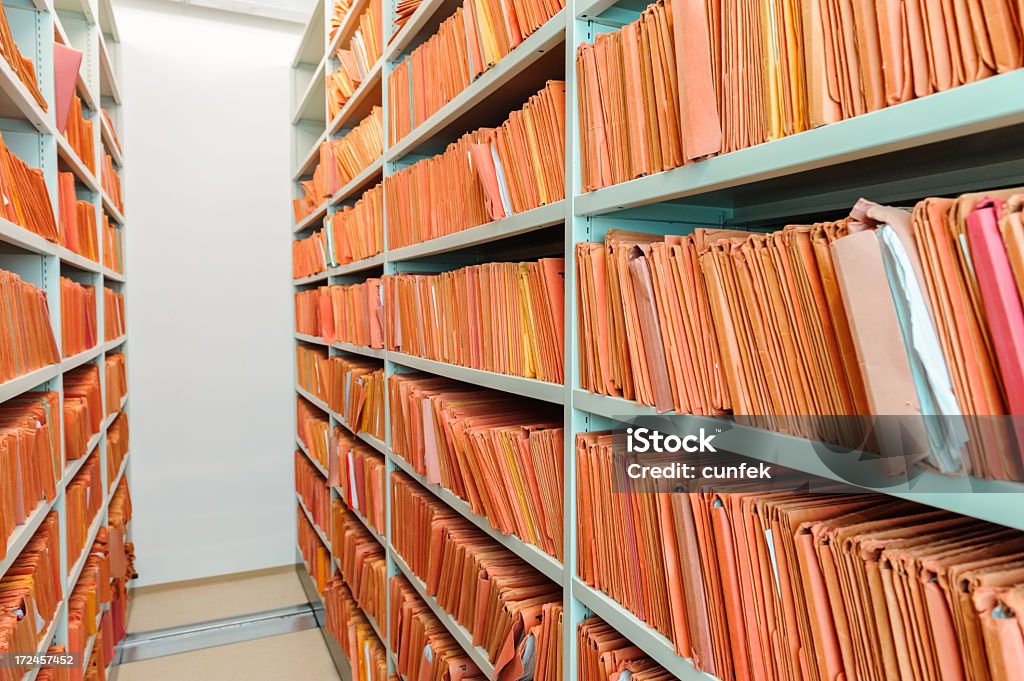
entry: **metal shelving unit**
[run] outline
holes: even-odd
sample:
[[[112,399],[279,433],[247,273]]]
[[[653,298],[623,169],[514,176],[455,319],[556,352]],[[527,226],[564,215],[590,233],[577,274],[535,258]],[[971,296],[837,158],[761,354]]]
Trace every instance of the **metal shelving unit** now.
[[[376,537],[388,550],[388,577],[404,573],[436,615],[490,679],[494,668],[466,631],[427,594],[423,584],[391,546],[390,472],[403,471],[440,500],[564,589],[563,678],[577,679],[576,625],[596,613],[680,679],[714,680],[675,653],[672,643],[605,594],[586,585],[577,575],[575,434],[656,415],[652,408],[579,390],[574,248],[581,241],[600,241],[608,227],[622,227],[661,233],[694,225],[774,226],[791,218],[849,208],[862,194],[883,201],[905,201],[920,197],[1024,182],[1024,97],[1024,69],[771,142],[585,194],[580,189],[575,54],[578,45],[638,17],[647,4],[644,0],[576,0],[394,146],[386,146],[383,156],[292,230],[301,239],[340,203],[355,200],[364,189],[482,125],[491,125],[526,99],[515,101],[517,86],[534,78],[564,78],[566,82],[566,199],[431,241],[392,249],[388,244],[385,214],[385,247],[382,255],[292,282],[296,289],[406,271],[430,271],[493,259],[505,239],[562,229],[561,253],[565,259],[565,381],[557,384],[461,367],[390,351],[368,349],[295,333],[296,342],[326,346],[332,354],[356,354],[381,360],[387,377],[413,369],[562,406],[565,427],[563,561],[559,561],[517,537],[501,534],[452,492],[428,481],[390,450],[390,425],[383,442],[363,434],[356,434],[383,455],[388,475],[385,490],[388,531]],[[312,175],[318,142],[335,138],[373,104],[383,105],[386,141],[388,78],[396,64],[434,32],[458,5],[450,0],[424,0],[400,30],[384,42],[384,56],[334,120],[316,115],[316,126],[294,125],[296,181]],[[924,475],[907,484],[872,490],[1024,530],[1024,484]],[[716,442],[729,451],[830,480],[840,480],[813,442],[720,419],[661,413],[673,423],[724,429]],[[323,58],[330,73],[336,48],[347,43],[367,0],[357,0],[334,40],[307,33],[295,62],[297,82]],[[324,411],[332,423],[348,427],[328,406],[296,385],[296,392]],[[386,648],[391,672],[396,660],[386,641],[389,622],[373,623]],[[318,5],[310,25],[328,26],[330,7]],[[384,0],[384,31],[393,24],[394,0]],[[322,55],[309,50],[320,37],[327,49]],[[390,406],[385,398],[386,424]]]
[[[120,125],[122,92],[119,82],[119,34],[109,0],[38,0],[6,7],[11,32],[20,49],[33,60],[40,90],[52,105],[44,113],[4,59],[0,61],[0,128],[13,151],[32,167],[41,168],[55,215],[59,214],[57,172],[70,172],[75,176],[78,198],[89,200],[95,208],[99,262],[94,262],[7,220],[0,220],[0,269],[10,270],[46,292],[54,335],[60,348],[61,330],[60,276],[64,275],[96,287],[97,327],[104,329],[104,286],[128,295],[126,277],[102,265],[104,241],[99,231],[104,212],[125,236],[125,218],[101,188],[103,149],[110,153],[116,169],[123,172],[124,155],[114,144],[114,128]],[[54,500],[41,503],[6,541],[6,556],[0,563],[0,575],[8,571],[50,512],[56,512],[60,523],[61,587],[63,598],[37,649],[42,654],[53,644],[68,645],[67,603],[83,570],[94,539],[108,520],[108,506],[119,481],[130,472],[131,455],[126,455],[116,476],[108,480],[107,431],[117,414],[128,412],[126,397],[117,412],[104,416],[99,432],[91,437],[84,457],[66,462],[63,432],[59,433],[61,469]],[[94,165],[86,164],[54,126],[54,42],[65,44],[84,53],[77,79],[77,93],[83,104],[83,115],[93,122]],[[126,352],[126,338],[99,340],[95,347],[0,384],[0,403],[31,391],[55,391],[63,397],[63,375],[90,362],[99,366],[102,394],[107,391],[104,361],[109,352]],[[94,457],[98,458],[104,503],[88,529],[87,541],[79,557],[68,556],[65,493],[74,476]],[[32,669],[23,676],[29,681],[35,680],[39,669]],[[101,115],[100,106],[108,110],[112,124]],[[20,136],[27,141],[23,145],[10,142]]]

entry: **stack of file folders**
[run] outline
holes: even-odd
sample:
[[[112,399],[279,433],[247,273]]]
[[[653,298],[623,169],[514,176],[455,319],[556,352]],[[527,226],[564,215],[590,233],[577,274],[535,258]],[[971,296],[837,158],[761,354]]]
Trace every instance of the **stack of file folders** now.
[[[406,679],[418,678],[437,679],[450,675],[466,681],[483,681],[487,678],[442,623],[418,595],[411,584],[403,576],[393,576],[390,581],[389,618],[389,647],[395,653],[397,674]]]
[[[0,561],[6,556],[8,541],[18,525],[24,525],[42,501],[52,502],[56,499],[58,479],[61,473],[59,394],[54,392],[24,394],[0,404]]]
[[[63,356],[68,358],[96,346],[98,339],[96,287],[91,285],[84,285],[65,277],[60,277],[61,295],[61,336]]]
[[[513,534],[560,560],[562,553],[562,502],[564,495],[563,467],[564,435],[561,409],[512,398],[506,393],[482,389],[443,378],[416,374],[394,374],[388,379],[393,452],[406,460],[429,484],[439,484],[467,502],[474,513],[486,517],[494,528],[506,534]]]
[[[576,54],[583,192],[589,191],[832,123],[1019,68],[1024,64],[1024,44],[1021,37],[1024,8],[1012,0],[979,4],[880,0],[876,2],[839,2],[835,0],[782,0],[778,2],[660,0],[648,6],[639,19],[613,32],[599,33],[592,44],[580,44]]]
[[[6,381],[59,361],[59,355],[50,319],[50,312],[45,291],[21,279],[17,274],[0,269],[0,316],[5,322],[0,335],[0,382]]]
[[[1001,679],[1019,663],[1022,616],[1020,594],[1024,592],[1024,533],[886,496],[845,492],[809,494],[798,490],[801,478],[780,473],[776,481],[798,483],[775,491],[752,491],[749,483],[716,486],[704,482],[691,494],[657,494],[655,483],[612,474],[623,466],[620,446],[610,433],[588,433],[577,436],[578,572],[582,581],[607,594],[674,643],[676,652],[719,679],[792,679],[795,669],[811,679],[926,678]]]
[[[325,241],[329,266],[343,265],[368,258],[383,252],[383,222],[384,198],[383,185],[379,183],[373,187],[367,189],[353,205],[339,207],[325,224]]]
[[[377,636],[373,628],[356,602],[347,586],[340,576],[336,575],[329,581],[324,594],[324,599],[327,623],[326,628],[338,642],[345,656],[351,664],[352,678],[364,681],[388,681],[387,656],[383,643]]]
[[[394,9],[394,26],[391,38],[393,40],[395,36],[422,4],[422,0],[397,0]]]
[[[95,262],[99,262],[99,249],[95,206],[89,201],[76,199],[75,176],[71,173],[59,172],[58,179],[59,244]]]
[[[297,346],[298,377],[299,385],[326,402],[331,410],[343,417],[347,426],[354,432],[368,432],[379,439],[383,439],[383,368],[371,360],[349,358],[340,356],[328,357],[325,350]]]
[[[66,534],[69,568],[76,564],[88,546],[90,528],[102,509],[104,498],[99,456],[91,456],[68,485],[65,491]]]
[[[376,105],[367,116],[341,138],[328,142],[328,152],[323,155],[322,163],[327,162],[330,169],[330,161],[333,160],[333,175],[329,181],[330,185],[339,189],[353,180],[363,171],[380,158],[383,153],[382,109]]]
[[[93,435],[99,433],[104,415],[99,368],[96,364],[88,363],[64,375],[64,393],[63,406],[65,449],[65,456],[69,461],[80,458],[88,452],[89,441]]]
[[[116,592],[135,576],[133,543],[127,540],[128,526],[133,516],[131,497],[127,477],[122,477],[113,494],[108,508],[107,527],[100,532],[100,537],[105,535],[110,557],[112,582]],[[119,621],[120,626],[115,628],[114,644],[124,637],[123,617]]]
[[[88,639],[98,633],[103,604],[111,602],[110,561],[105,548],[95,544],[91,549],[82,571],[68,601],[68,649],[74,652],[84,654]],[[78,670],[78,679],[82,679],[82,671]]]
[[[577,243],[576,259],[581,306],[579,324],[581,386],[587,390],[622,397],[666,411],[711,415],[733,413],[738,422],[845,446],[861,442],[869,416],[878,424],[894,418],[908,435],[897,452],[916,465],[945,474],[1016,480],[1024,479],[1020,426],[1007,415],[1024,413],[1024,350],[1016,340],[1024,336],[1024,189],[1010,189],[922,200],[908,210],[859,201],[846,219],[787,227],[771,234],[700,228],[680,237],[608,230],[604,244]],[[880,435],[873,451],[887,453]]]
[[[337,472],[337,486],[342,501],[351,509],[360,515],[378,535],[383,536],[386,530],[385,515],[385,486],[386,466],[382,455],[359,440],[342,433],[337,433],[335,450],[338,462],[333,462],[331,470]]]
[[[108,125],[108,128],[114,144],[118,152],[122,152],[122,147],[117,135],[115,127],[109,115],[109,113],[106,108],[101,108],[101,115]]]
[[[306,568],[316,587],[318,593],[323,595],[328,580],[332,574],[331,559],[328,547],[324,545],[319,536],[301,509],[297,509],[297,516],[298,530],[297,537],[299,549],[305,563]]]
[[[337,437],[340,431],[339,427],[334,427],[334,433],[332,434],[329,420],[323,412],[311,405],[301,397],[297,397],[296,401],[298,437],[312,457],[326,469],[329,467],[328,454],[332,437]]]
[[[599,618],[592,617],[582,621],[577,630],[578,656],[578,677],[580,681],[602,681],[625,678],[634,681],[672,681],[676,677],[652,660],[630,640]],[[543,681],[538,674],[534,681]]]
[[[109,287],[104,287],[104,308],[105,336],[105,340],[115,340],[125,335],[126,329],[124,299],[124,294],[115,291]]]
[[[296,490],[317,527],[326,534],[330,527],[331,504],[330,493],[325,480],[316,468],[302,452],[297,450],[294,454],[294,466]]]
[[[364,192],[355,205],[342,207],[324,221],[323,228],[304,239],[293,242],[293,277],[298,278],[317,274],[330,267],[336,267],[377,255],[383,251],[383,186],[378,184]]]
[[[387,563],[384,546],[378,542],[357,517],[335,498],[332,510],[332,535],[333,553],[337,557],[343,577],[360,608],[383,630],[386,612],[386,585]]]
[[[75,152],[86,168],[92,170],[95,166],[95,154],[93,140],[93,121],[84,117],[82,100],[75,92],[72,97],[71,104],[68,115],[66,129],[63,131],[68,143]]]
[[[369,348],[383,348],[383,328],[384,316],[381,293],[381,279],[372,278],[357,284],[323,286],[316,289],[297,292],[295,296],[296,328],[298,332],[320,337],[327,343],[342,342]]]
[[[382,29],[383,25],[383,3],[379,0],[369,0],[359,18],[358,27],[353,33],[347,46],[338,49],[335,54],[339,67],[333,72],[326,75],[328,92],[328,111],[331,119],[335,118],[361,83],[366,82],[374,66],[381,57],[383,41]]]
[[[129,451],[129,439],[128,418],[126,414],[119,414],[112,422],[106,431],[107,481],[114,481],[121,469],[122,464]]]
[[[111,223],[105,212],[102,216],[102,227],[103,243],[102,247],[103,255],[103,265],[116,273],[123,274],[124,270],[123,236],[121,232],[115,225]]]
[[[390,175],[385,179],[390,249],[406,246],[454,233],[564,199],[565,129],[565,84],[561,81],[549,81],[545,88],[530,98],[521,110],[514,111],[500,127],[481,129],[468,133],[448,146],[442,154],[419,161]]]
[[[38,105],[44,112],[48,110],[47,102],[39,88],[33,61],[22,54],[11,30],[5,10],[0,6],[0,53],[7,62],[11,69]]]
[[[0,217],[18,225],[52,242],[58,242],[59,234],[53,209],[43,174],[40,169],[30,167],[13,153],[6,145],[0,136],[0,190],[7,199],[0,206]]]
[[[387,349],[434,360],[504,374],[534,378],[559,383],[563,381],[564,315],[564,259],[546,258],[535,262],[481,264],[433,275],[417,274],[387,275],[383,276]]]
[[[312,179],[300,181],[301,197],[293,199],[293,212],[295,221],[297,224],[323,205],[334,190],[328,183],[328,176],[335,172],[332,166],[333,159],[330,155],[330,142],[325,141],[319,148],[320,161],[315,167]]]
[[[389,129],[391,145],[397,143],[406,134],[424,122],[464,90],[475,80],[501,60],[564,7],[565,3],[555,0],[501,2],[497,0],[464,0],[454,13],[441,23],[436,33],[414,49],[402,64],[404,68],[395,70],[389,78],[389,102],[411,118],[395,119],[397,126]]]
[[[103,190],[119,213],[124,214],[124,207],[122,195],[120,176],[114,166],[113,160],[110,154],[104,151],[101,182]]]
[[[61,548],[58,515],[56,511],[51,511],[8,570],[0,579],[0,653],[13,654],[33,653],[38,650],[53,620],[63,596],[61,585]],[[25,674],[25,669],[5,668],[0,670],[0,678],[4,681],[20,681]]]
[[[127,395],[127,385],[125,355],[119,352],[106,355],[104,360],[105,366],[105,411],[107,415],[120,411],[123,398]]]
[[[532,663],[534,654],[543,656],[549,652],[541,649],[550,639],[538,638],[544,604],[559,605],[562,601],[562,589],[478,529],[404,474],[396,471],[392,478],[392,546],[423,584],[425,591],[472,636],[473,644],[485,650],[498,678],[520,678],[525,671],[523,665]],[[441,576],[473,574],[476,579],[452,580]]]
[[[324,231],[321,230],[306,238],[293,241],[292,251],[293,261],[293,278],[297,279],[318,274],[326,270],[327,266],[327,260]]]
[[[333,42],[338,30],[351,9],[352,5],[351,0],[334,0],[332,7],[332,13],[330,18],[328,36],[329,41]]]

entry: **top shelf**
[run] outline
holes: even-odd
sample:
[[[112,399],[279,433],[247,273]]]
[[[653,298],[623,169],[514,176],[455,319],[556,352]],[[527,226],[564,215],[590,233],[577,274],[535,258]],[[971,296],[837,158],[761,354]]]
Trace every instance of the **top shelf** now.
[[[114,42],[120,42],[120,37],[112,7],[111,0],[99,0],[98,6],[99,10],[99,23],[101,32]]]
[[[701,196],[700,205],[720,205],[734,210],[733,219],[774,219],[799,208],[811,212],[827,207],[814,204],[829,191],[836,206],[850,205],[872,184],[886,185],[892,192],[893,182],[906,173],[907,150],[1024,124],[1024,70],[1018,70],[811,130],[688,165],[576,196],[574,206],[577,215],[592,216],[664,202]],[[930,164],[927,171],[913,160],[915,178],[931,172],[918,191],[935,195],[936,180],[941,176],[970,169],[974,182],[992,182],[981,168],[989,165],[993,174],[1004,178],[1006,168],[991,167],[999,161],[1019,159],[1018,149],[1010,149],[1019,135],[1000,135],[979,144],[933,154],[923,153],[921,161]],[[888,163],[862,164],[852,163],[894,152],[903,152],[897,166]],[[721,191],[779,179],[779,186],[766,186],[743,193]],[[793,176],[828,167],[829,171],[799,178]]]
[[[292,64],[293,68],[301,64],[316,65],[320,62],[324,54],[325,40],[324,42],[325,28],[324,0],[318,0],[313,9],[309,20],[305,25],[305,30],[300,41],[299,46]]]

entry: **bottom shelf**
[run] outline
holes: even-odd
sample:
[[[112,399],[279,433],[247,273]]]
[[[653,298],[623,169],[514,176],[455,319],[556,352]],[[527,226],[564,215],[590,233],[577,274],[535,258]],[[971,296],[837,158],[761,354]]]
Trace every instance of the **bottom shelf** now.
[[[340,647],[338,643],[327,629],[325,607],[322,599],[316,588],[315,584],[307,571],[305,563],[297,546],[296,548],[296,572],[305,592],[320,630],[339,676],[342,681],[352,681],[351,666]]]

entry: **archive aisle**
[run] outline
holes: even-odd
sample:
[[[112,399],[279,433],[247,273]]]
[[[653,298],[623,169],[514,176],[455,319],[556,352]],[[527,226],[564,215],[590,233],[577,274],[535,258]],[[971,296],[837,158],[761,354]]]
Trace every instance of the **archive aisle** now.
[[[0,118],[0,182],[4,199],[0,215],[0,305],[3,318],[0,375],[0,535],[0,595],[5,605],[0,622],[1,652],[74,657],[72,668],[5,659],[0,679],[105,679],[117,643],[125,634],[129,581],[133,574],[133,546],[130,540],[131,501],[127,473],[130,463],[126,333],[125,196],[121,182],[125,159],[118,133],[122,103],[118,80],[118,34],[109,0],[5,5],[0,13]]]
[[[1024,16],[1018,2],[997,1],[971,11],[953,5],[780,0],[708,2],[547,1],[339,0],[315,8],[293,63],[293,256],[298,569],[312,601],[322,605],[324,635],[342,678],[594,679],[1018,678],[1024,653],[1024,461],[1018,435],[1024,384],[1024,156]],[[625,475],[625,462],[658,463],[623,451],[630,425],[714,444],[680,460],[710,473],[667,483]],[[764,465],[772,484],[713,479],[716,469],[746,471]]]

